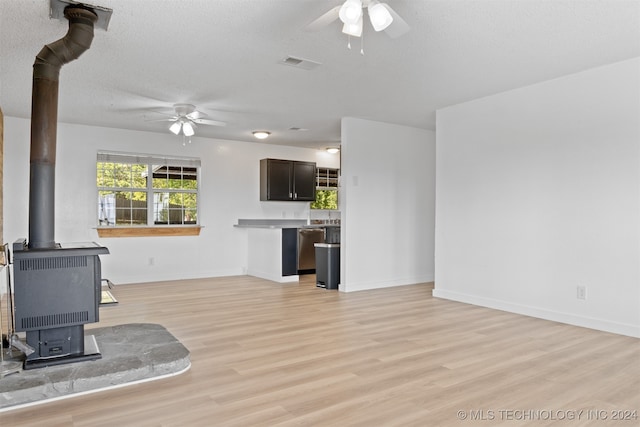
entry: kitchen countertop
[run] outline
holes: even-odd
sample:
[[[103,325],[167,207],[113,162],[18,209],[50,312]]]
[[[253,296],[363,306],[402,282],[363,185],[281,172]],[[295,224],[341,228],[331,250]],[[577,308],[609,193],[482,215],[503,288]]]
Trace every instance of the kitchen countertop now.
[[[331,223],[311,224],[310,225],[306,219],[296,220],[298,219],[238,219],[238,224],[234,224],[234,227],[243,228],[260,228],[273,229],[296,228],[317,228],[336,227],[340,227],[340,224]]]
[[[297,220],[293,219],[238,219],[238,224],[235,224],[234,227],[245,228],[269,228],[273,229],[294,228],[299,228],[308,225],[306,219]]]

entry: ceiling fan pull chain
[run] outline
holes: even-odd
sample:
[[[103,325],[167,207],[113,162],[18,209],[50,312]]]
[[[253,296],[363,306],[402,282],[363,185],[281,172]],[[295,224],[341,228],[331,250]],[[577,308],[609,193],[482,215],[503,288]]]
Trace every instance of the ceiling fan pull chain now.
[[[364,56],[364,30],[361,37],[361,45],[360,54]]]
[[[351,49],[351,37],[352,36],[348,35],[348,41],[347,45],[348,49]]]

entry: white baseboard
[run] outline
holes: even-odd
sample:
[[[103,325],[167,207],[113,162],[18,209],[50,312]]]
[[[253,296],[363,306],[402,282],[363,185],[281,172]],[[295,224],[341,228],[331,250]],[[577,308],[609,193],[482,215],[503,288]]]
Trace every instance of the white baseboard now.
[[[226,270],[202,272],[199,274],[180,274],[176,275],[170,274],[151,274],[145,273],[144,275],[134,276],[119,276],[105,275],[103,271],[103,277],[110,280],[115,285],[144,283],[196,279],[203,279],[215,277],[226,277],[244,275],[247,273],[239,269],[237,270]]]
[[[640,338],[640,325],[626,324],[602,319],[594,318],[567,313],[553,311],[541,308],[528,306],[490,298],[481,297],[473,295],[438,289],[437,285],[433,292],[434,297],[475,305],[548,320],[617,334]]]
[[[374,282],[350,282],[346,284],[340,283],[339,290],[346,292],[353,292],[357,291],[378,289],[410,285],[421,283],[426,283],[435,281],[432,274],[431,276],[417,277],[404,278]]]

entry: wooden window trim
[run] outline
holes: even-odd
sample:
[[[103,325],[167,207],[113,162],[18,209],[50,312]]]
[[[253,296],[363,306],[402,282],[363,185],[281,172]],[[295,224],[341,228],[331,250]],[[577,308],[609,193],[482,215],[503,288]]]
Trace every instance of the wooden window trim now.
[[[169,236],[199,236],[202,226],[185,226],[173,227],[169,226],[165,227],[125,227],[119,226],[117,227],[101,227],[97,228],[98,236],[102,238],[133,237],[146,237]]]

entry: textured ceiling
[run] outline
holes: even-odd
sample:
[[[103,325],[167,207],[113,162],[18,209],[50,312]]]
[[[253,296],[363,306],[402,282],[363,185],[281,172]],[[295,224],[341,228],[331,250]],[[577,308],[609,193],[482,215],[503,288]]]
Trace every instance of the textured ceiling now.
[[[266,129],[273,133],[268,143],[320,148],[339,143],[341,117],[357,117],[429,129],[435,129],[435,109],[630,58],[640,56],[640,1],[632,0],[386,0],[411,27],[411,31],[395,40],[376,32],[365,21],[364,56],[359,54],[360,39],[353,39],[350,51],[338,21],[316,33],[304,30],[307,24],[341,2],[337,0],[90,0],[92,4],[114,9],[108,31],[96,30],[92,48],[60,71],[59,121],[167,133],[167,123],[149,121],[163,117],[153,110],[168,109],[176,102],[191,102],[213,119],[227,122],[227,127],[199,126],[195,136],[251,141],[251,130]],[[0,104],[6,116],[30,117],[32,65],[39,49],[66,34],[67,22],[49,18],[49,0],[0,0]],[[288,55],[321,63],[311,71],[280,64]],[[295,132],[292,127],[309,129]]]

